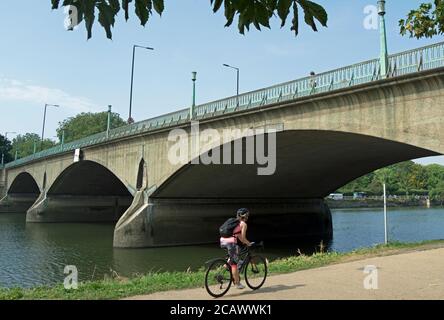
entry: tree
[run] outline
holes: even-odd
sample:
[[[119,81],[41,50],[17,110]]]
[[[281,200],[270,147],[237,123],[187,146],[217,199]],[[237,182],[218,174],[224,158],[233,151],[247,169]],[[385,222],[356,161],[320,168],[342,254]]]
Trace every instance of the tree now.
[[[364,191],[373,194],[381,194],[382,190],[382,182],[386,183],[387,192],[390,194],[410,193],[419,194],[425,194],[436,187],[440,182],[444,181],[444,166],[436,164],[425,166],[415,163],[411,161],[407,161],[383,168],[359,178],[342,187],[338,192],[349,193]]]
[[[16,151],[18,158],[22,158],[26,156],[34,154],[34,145],[37,152],[43,150],[50,148],[55,146],[55,142],[49,139],[45,139],[41,144],[41,139],[39,135],[34,133],[27,133],[23,135],[18,135],[13,139],[12,143],[12,147],[10,152],[12,158],[15,158]]]
[[[424,38],[430,38],[436,35],[440,35],[444,33],[444,0],[435,0],[433,4],[431,2],[423,3],[417,9],[410,11],[406,19],[401,19],[399,23],[401,30],[401,34],[404,35],[408,34],[412,37],[416,37],[417,39]]]
[[[10,154],[11,147],[12,149],[11,143],[6,137],[0,134],[0,160],[1,162],[1,157],[3,153],[4,160],[4,164],[5,163],[11,162],[12,158]]]
[[[444,181],[444,166],[443,166],[436,164],[431,164],[424,167],[427,172],[427,189],[430,190],[434,189],[441,181]]]
[[[433,200],[444,200],[444,181],[440,181],[437,185],[437,186],[433,188],[430,192],[430,198]]]
[[[409,172],[409,183],[411,188],[417,190],[423,190],[427,189],[428,181],[428,173],[425,167],[419,164],[414,163],[411,168]]]
[[[316,3],[308,0],[210,0],[210,4],[214,13],[219,11],[223,7],[227,27],[231,26],[236,16],[238,16],[238,27],[241,34],[245,34],[245,29],[249,30],[251,24],[260,31],[262,27],[270,28],[270,22],[271,18],[277,15],[281,22],[281,27],[285,26],[289,14],[292,13],[291,29],[297,35],[299,31],[299,11],[301,8],[304,15],[304,22],[308,25],[315,31],[317,31],[317,20],[322,26],[327,27],[328,15],[323,7]],[[72,30],[84,20],[88,39],[92,38],[92,27],[95,21],[96,10],[98,13],[98,21],[105,30],[107,38],[111,39],[116,16],[123,9],[126,18],[124,19],[129,20],[129,7],[133,0],[64,0],[62,6],[70,8],[71,23],[68,30]],[[161,16],[165,9],[164,0],[134,0],[135,13],[139,19],[142,26],[145,26],[154,11]],[[52,9],[59,9],[61,0],[51,0],[52,5]]]
[[[98,133],[106,131],[107,127],[108,112],[101,112],[99,113],[81,113],[75,116],[76,117],[71,117],[59,123],[59,126],[57,130],[57,134],[60,140],[62,139],[63,131],[65,131],[65,142],[68,142],[79,139]],[[117,113],[112,113],[111,118],[111,128],[116,128],[127,124]]]

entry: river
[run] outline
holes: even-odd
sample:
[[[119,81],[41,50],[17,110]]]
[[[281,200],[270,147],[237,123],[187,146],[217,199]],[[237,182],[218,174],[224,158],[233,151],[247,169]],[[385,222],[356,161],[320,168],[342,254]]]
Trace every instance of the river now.
[[[205,261],[224,254],[216,245],[191,246],[164,248],[136,249],[112,249],[113,224],[25,224],[25,214],[0,214],[0,287],[31,287],[39,285],[49,285],[63,282],[65,265],[75,265],[79,273],[79,281],[102,279],[107,275],[116,274],[126,277],[137,274],[144,274],[150,271],[184,271],[188,269],[195,270],[203,265]],[[327,244],[329,251],[347,252],[360,247],[367,247],[384,242],[384,224],[382,210],[368,209],[343,209],[332,210],[334,234],[333,240]],[[405,242],[415,242],[425,240],[444,239],[444,208],[394,208],[388,210],[388,221],[389,239]],[[318,249],[318,244],[296,243],[282,243],[280,244],[267,244],[263,252],[270,260],[296,254],[299,249],[306,254]]]

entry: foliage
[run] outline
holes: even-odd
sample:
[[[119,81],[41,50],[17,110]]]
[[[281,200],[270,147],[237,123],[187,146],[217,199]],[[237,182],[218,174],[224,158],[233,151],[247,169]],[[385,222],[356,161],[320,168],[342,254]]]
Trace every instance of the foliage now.
[[[115,299],[170,290],[177,290],[189,288],[201,288],[206,271],[202,268],[193,272],[177,272],[151,273],[125,280],[119,277],[113,277],[98,281],[91,281],[79,283],[79,289],[67,290],[61,285],[53,287],[39,287],[27,289],[17,288],[0,288],[0,300],[37,299],[63,299],[67,300],[82,299]],[[329,265],[384,255],[397,254],[411,250],[423,250],[436,248],[444,245],[444,241],[426,241],[418,243],[403,243],[397,242],[360,249],[347,253],[330,252],[326,253],[317,253],[310,256],[302,254],[269,262],[269,275],[294,272],[307,269],[316,268]]]
[[[38,134],[32,133],[27,133],[22,135],[18,135],[13,139],[12,144],[12,148],[10,152],[12,158],[15,158],[16,150],[17,152],[18,158],[22,158],[26,156],[34,154],[34,144],[36,147],[36,152],[50,148],[55,146],[55,142],[49,139],[45,139],[42,144],[41,138]]]
[[[444,181],[440,181],[430,192],[430,198],[433,200],[444,200]]]
[[[428,188],[430,189],[434,189],[440,182],[444,181],[444,167],[440,165],[436,164],[432,164],[425,167],[426,170],[428,175]]]
[[[356,192],[366,192],[369,194],[381,195],[382,191],[382,183],[385,182],[388,194],[407,195],[411,194],[420,195],[426,194],[438,186],[444,179],[444,166],[436,164],[425,166],[417,164],[412,161],[407,161],[383,168],[359,178],[349,183],[338,190],[338,192],[349,194]]]
[[[83,138],[91,135],[106,131],[107,127],[108,112],[102,112],[98,113],[81,113],[73,117],[71,117],[59,123],[59,126],[57,130],[57,135],[61,141],[63,135],[63,131],[65,131],[65,137],[64,141],[68,142]],[[116,113],[112,113],[111,118],[111,129],[116,128],[122,126],[126,124],[124,120]]]
[[[418,9],[412,10],[409,13],[406,19],[401,19],[399,23],[401,30],[401,34],[404,35],[409,34],[410,37],[416,37],[417,39],[424,38],[431,38],[436,35],[440,35],[444,33],[444,0],[435,0],[434,3],[429,2],[421,4]]]
[[[10,151],[12,148],[11,142],[4,136],[0,134],[0,158],[3,153],[4,157],[4,163],[10,162],[12,159],[12,155],[11,157]],[[0,160],[1,162],[1,157]]]
[[[315,31],[317,31],[317,20],[322,26],[327,27],[328,15],[323,7],[316,3],[308,0],[209,0],[214,14],[223,8],[226,21],[225,27],[231,26],[236,16],[238,16],[238,29],[241,34],[245,34],[245,29],[249,30],[251,24],[260,31],[262,27],[270,28],[270,21],[274,16],[278,16],[281,22],[281,27],[285,26],[287,19],[291,12],[292,18],[291,25],[291,29],[297,35],[299,31],[299,18],[301,8],[304,16],[304,22],[308,25]],[[116,17],[120,11],[124,12],[126,21],[129,17],[130,3],[134,3],[135,13],[139,19],[142,26],[145,26],[154,12],[161,16],[165,8],[164,0],[129,0],[64,0],[62,4],[60,0],[51,0],[52,5],[52,9],[58,9],[60,5],[71,8],[75,7],[77,13],[76,26],[84,20],[88,39],[92,38],[92,27],[96,18],[96,10],[98,13],[98,21],[105,30],[107,38],[112,39],[112,30],[116,21]]]

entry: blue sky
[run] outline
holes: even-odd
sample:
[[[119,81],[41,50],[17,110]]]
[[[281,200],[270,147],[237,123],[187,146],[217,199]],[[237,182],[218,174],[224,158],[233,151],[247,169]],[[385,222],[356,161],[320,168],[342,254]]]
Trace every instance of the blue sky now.
[[[222,12],[213,15],[208,0],[166,0],[166,9],[163,17],[153,16],[145,28],[141,27],[133,12],[129,21],[125,23],[123,14],[119,14],[112,42],[106,38],[104,32],[96,22],[92,39],[87,41],[84,26],[72,32],[64,31],[64,10],[52,11],[49,0],[24,0],[20,1],[0,1],[0,8],[0,132],[13,131],[20,133],[31,132],[41,133],[44,103],[61,104],[61,109],[51,108],[48,112],[45,137],[53,138],[59,121],[83,111],[105,111],[109,103],[125,120],[128,114],[132,45],[136,44],[154,47],[155,51],[137,51],[133,101],[133,117],[137,121],[186,107],[191,103],[191,71],[198,71],[197,102],[203,103],[235,94],[235,71],[222,67],[223,62],[241,67],[241,92],[252,90],[305,76],[312,70],[319,72],[377,57],[379,53],[379,31],[364,29],[365,7],[376,3],[376,0],[342,0],[336,1],[318,0],[329,11],[329,26],[316,33],[303,24],[297,39],[287,26],[280,30],[278,20],[272,22],[272,30],[252,31],[243,36],[238,33],[236,27],[224,28],[225,21]],[[418,40],[399,36],[398,20],[422,1],[387,0],[387,22],[389,51],[393,53],[440,41],[440,37],[430,40]],[[437,158],[425,161],[444,163],[443,158]]]

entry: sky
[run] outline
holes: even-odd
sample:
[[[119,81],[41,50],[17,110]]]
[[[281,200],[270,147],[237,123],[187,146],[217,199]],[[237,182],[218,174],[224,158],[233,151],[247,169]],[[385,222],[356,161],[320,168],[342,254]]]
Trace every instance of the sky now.
[[[41,134],[44,104],[59,104],[60,108],[49,107],[46,120],[45,137],[56,140],[56,129],[59,122],[78,113],[106,111],[109,104],[124,120],[128,118],[132,49],[133,44],[152,47],[154,51],[136,50],[133,98],[133,118],[138,121],[187,107],[191,102],[192,92],[191,71],[197,71],[197,104],[235,95],[236,86],[236,72],[221,65],[225,63],[240,67],[240,91],[245,92],[306,76],[310,71],[321,72],[379,57],[379,31],[365,28],[364,21],[368,15],[364,11],[367,6],[376,4],[377,0],[317,0],[329,13],[328,28],[320,28],[316,33],[303,23],[298,38],[291,32],[288,25],[281,29],[277,19],[273,20],[271,30],[265,29],[260,32],[255,29],[244,35],[239,34],[235,22],[231,28],[224,28],[225,20],[222,11],[213,15],[209,0],[165,0],[165,11],[162,17],[152,16],[146,27],[142,27],[133,11],[127,23],[122,13],[118,15],[112,41],[107,39],[103,30],[96,21],[92,39],[87,40],[84,25],[71,32],[64,29],[65,14],[63,9],[51,10],[50,0],[0,1],[0,132],[35,133]],[[418,40],[400,36],[398,21],[423,1],[387,0],[387,29],[389,52],[394,53],[442,41],[442,37],[426,40]],[[444,163],[444,156],[420,160],[420,163]]]

